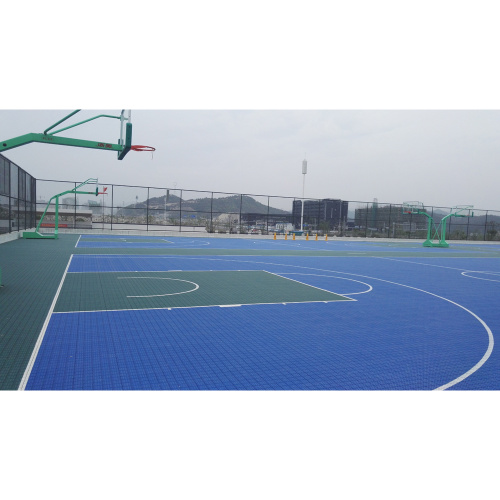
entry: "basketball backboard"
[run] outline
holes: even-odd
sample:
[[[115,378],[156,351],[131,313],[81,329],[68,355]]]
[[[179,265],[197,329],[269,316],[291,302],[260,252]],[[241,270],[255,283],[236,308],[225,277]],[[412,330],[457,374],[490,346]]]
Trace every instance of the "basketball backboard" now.
[[[418,214],[424,211],[424,205],[422,202],[416,201],[411,201],[407,202],[403,202],[403,213],[408,214]]]
[[[122,151],[118,152],[118,159],[121,161],[130,150],[132,142],[132,129],[131,114],[131,110],[122,110],[120,116],[120,137],[117,144],[124,146]]]

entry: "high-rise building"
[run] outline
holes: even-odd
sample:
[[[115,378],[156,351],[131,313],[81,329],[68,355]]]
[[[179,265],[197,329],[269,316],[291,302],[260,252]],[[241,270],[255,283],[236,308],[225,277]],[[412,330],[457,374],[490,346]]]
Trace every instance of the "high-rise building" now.
[[[304,201],[304,229],[317,229],[338,230],[339,226],[347,224],[348,210],[348,202],[337,199],[323,199],[321,200],[308,200]],[[293,203],[292,215],[293,219],[293,223],[296,228],[300,228],[302,208],[302,200],[295,200]]]

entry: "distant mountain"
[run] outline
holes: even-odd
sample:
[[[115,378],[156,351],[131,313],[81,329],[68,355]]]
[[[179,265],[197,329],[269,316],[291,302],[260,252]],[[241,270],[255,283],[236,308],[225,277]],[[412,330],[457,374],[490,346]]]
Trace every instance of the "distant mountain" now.
[[[431,210],[433,209],[428,208],[425,210],[429,213],[432,213],[434,219],[439,218],[439,220],[450,213],[451,212],[447,211],[438,209]]]
[[[145,216],[149,204],[149,210],[160,210],[190,212],[199,212],[201,216],[205,216],[211,212],[218,213],[232,213],[239,214],[241,209],[241,213],[267,214],[269,209],[269,214],[280,215],[290,215],[292,211],[288,211],[270,207],[257,201],[252,197],[244,195],[235,195],[219,198],[213,198],[209,197],[197,199],[185,200],[173,195],[166,195],[168,196],[154,197],[144,201],[129,205],[118,210],[116,215],[123,216]]]

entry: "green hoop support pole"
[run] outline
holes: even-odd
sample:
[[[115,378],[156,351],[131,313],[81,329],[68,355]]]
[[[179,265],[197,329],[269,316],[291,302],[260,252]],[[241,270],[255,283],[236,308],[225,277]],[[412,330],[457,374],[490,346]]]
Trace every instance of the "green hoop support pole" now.
[[[430,247],[449,248],[449,244],[445,241],[447,221],[451,217],[465,217],[474,216],[474,213],[467,215],[460,213],[466,210],[470,211],[473,207],[470,205],[453,207],[452,212],[441,219],[440,223],[436,226],[433,218],[425,211],[414,205],[411,205],[412,202],[408,202],[404,204],[414,211],[410,212],[419,215],[425,215],[428,219],[427,237],[423,244],[424,247]],[[432,241],[439,238],[438,242]],[[434,227],[434,232],[432,231]]]
[[[95,191],[79,191],[80,188],[87,184],[98,184],[98,179],[90,178],[73,189],[58,194],[51,197],[34,232],[32,231],[23,232],[23,239],[58,239],[59,211],[59,199],[60,197],[70,193],[77,194],[86,194],[98,196],[100,194],[104,194],[106,192],[98,193],[98,186]],[[39,231],[41,227],[44,218],[53,200],[55,200],[55,214],[54,235],[41,234]]]

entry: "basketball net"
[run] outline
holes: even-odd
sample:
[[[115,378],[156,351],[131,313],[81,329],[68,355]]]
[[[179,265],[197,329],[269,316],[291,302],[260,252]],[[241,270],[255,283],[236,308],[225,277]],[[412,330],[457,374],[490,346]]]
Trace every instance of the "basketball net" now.
[[[131,148],[131,150],[141,152],[151,152],[152,154],[152,160],[153,158],[153,153],[155,150],[155,148],[150,146],[140,145],[132,145]]]

